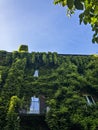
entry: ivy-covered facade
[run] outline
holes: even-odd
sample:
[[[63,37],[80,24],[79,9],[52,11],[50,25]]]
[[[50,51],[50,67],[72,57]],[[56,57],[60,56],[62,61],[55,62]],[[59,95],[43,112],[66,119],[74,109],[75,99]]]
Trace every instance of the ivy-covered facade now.
[[[29,110],[30,108],[30,103],[31,97],[35,95],[37,97],[44,96],[46,101],[46,105],[50,107],[50,111],[45,115],[45,120],[48,125],[47,129],[54,130],[64,129],[67,130],[77,129],[92,130],[97,130],[98,123],[97,118],[98,113],[97,111],[98,105],[97,101],[98,97],[98,55],[75,55],[59,54],[55,52],[33,52],[29,53],[27,45],[23,48],[18,51],[10,52],[4,51],[0,51],[0,125],[0,130],[21,130],[21,126],[23,118],[19,116],[19,111],[24,109]],[[88,105],[86,97],[90,96],[93,97],[95,104]],[[36,69],[37,71],[37,76],[34,76]],[[24,129],[28,130],[27,125]],[[32,130],[36,130],[31,126]]]

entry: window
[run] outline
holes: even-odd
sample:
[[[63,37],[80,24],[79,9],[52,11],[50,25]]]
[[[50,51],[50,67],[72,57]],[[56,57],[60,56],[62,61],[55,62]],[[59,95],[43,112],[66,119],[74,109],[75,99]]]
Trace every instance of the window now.
[[[88,95],[86,95],[86,99],[89,106],[90,105],[95,104],[95,102],[92,96]]]
[[[40,103],[39,98],[33,97],[31,97],[31,99],[30,112],[29,113],[35,114],[39,114],[40,112]]]
[[[38,77],[39,75],[39,71],[37,70],[35,70],[34,75],[34,77]]]

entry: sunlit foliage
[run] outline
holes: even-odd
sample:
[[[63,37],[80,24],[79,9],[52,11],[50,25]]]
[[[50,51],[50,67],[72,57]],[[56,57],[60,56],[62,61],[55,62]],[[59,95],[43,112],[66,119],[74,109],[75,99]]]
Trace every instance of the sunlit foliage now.
[[[54,0],[55,5],[56,4],[60,4],[64,7],[67,7],[67,15],[70,16],[72,16],[70,15],[76,12],[74,11],[81,10],[82,10],[80,13],[79,17],[80,21],[80,25],[82,22],[86,25],[86,24],[90,24],[92,29],[93,32],[94,30],[94,34],[92,40],[93,43],[98,43],[98,0]]]

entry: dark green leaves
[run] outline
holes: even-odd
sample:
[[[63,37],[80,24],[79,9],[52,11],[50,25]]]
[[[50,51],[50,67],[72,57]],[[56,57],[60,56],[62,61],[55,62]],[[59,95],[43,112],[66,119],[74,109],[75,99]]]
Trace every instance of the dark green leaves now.
[[[19,52],[28,52],[28,46],[26,45],[21,45],[19,48]]]
[[[74,4],[74,0],[67,0],[67,5],[69,9],[72,9]]]
[[[83,3],[81,3],[81,0],[75,0],[74,3],[76,9],[79,10],[83,10]]]

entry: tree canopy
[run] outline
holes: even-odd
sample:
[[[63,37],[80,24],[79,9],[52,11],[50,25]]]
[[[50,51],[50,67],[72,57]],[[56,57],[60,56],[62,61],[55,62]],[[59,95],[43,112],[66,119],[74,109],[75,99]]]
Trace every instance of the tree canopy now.
[[[79,16],[80,22],[81,25],[82,21],[85,25],[88,24],[90,24],[92,29],[92,31],[94,31],[93,37],[92,40],[93,43],[98,43],[98,0],[54,0],[55,5],[56,4],[60,4],[64,7],[67,7],[67,14],[69,15],[73,14],[76,10],[82,10],[82,11]]]

